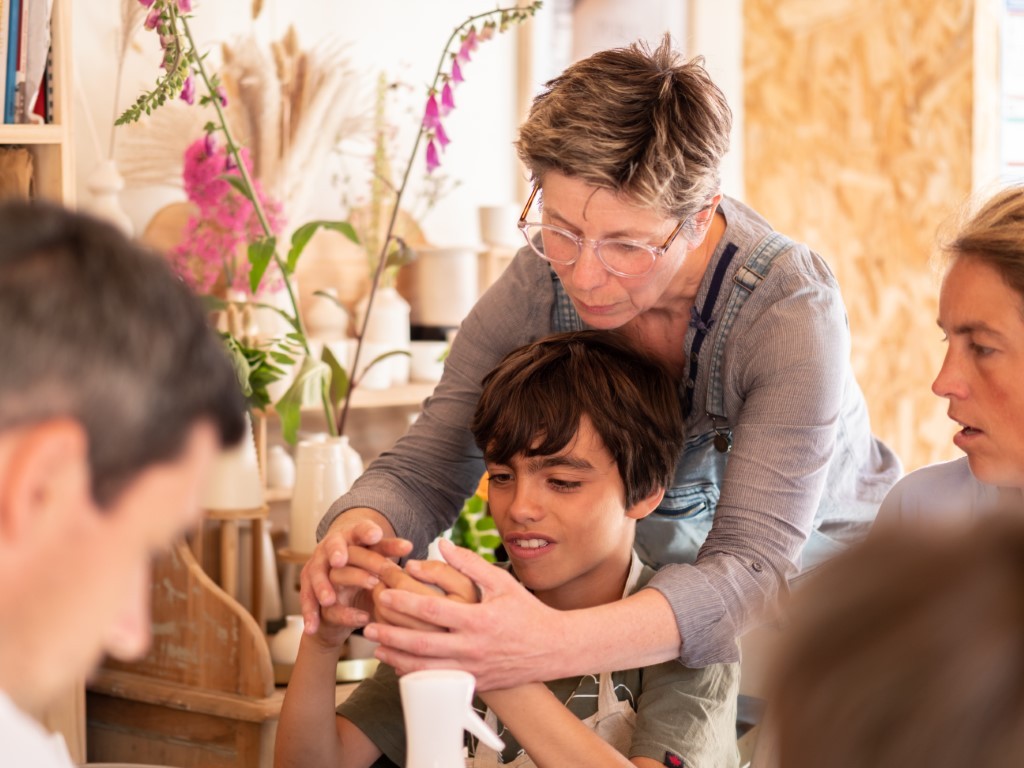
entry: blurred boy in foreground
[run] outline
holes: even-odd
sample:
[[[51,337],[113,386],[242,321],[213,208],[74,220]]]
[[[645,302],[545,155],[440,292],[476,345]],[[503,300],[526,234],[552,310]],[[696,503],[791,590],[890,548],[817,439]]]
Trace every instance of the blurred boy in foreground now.
[[[244,429],[243,404],[237,379],[216,335],[208,327],[200,304],[160,258],[141,250],[108,225],[43,203],[0,204],[0,455],[0,736],[4,765],[44,768],[72,765],[61,739],[46,733],[31,717],[78,680],[82,680],[106,652],[126,660],[142,654],[149,642],[148,610],[150,558],[197,519],[200,481],[219,446],[237,442]]]

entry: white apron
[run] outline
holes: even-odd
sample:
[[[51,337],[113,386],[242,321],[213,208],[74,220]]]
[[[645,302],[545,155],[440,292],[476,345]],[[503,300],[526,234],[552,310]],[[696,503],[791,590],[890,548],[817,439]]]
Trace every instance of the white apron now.
[[[601,738],[627,757],[635,728],[636,713],[629,701],[620,701],[615,694],[611,673],[605,672],[599,675],[598,709],[596,713],[581,721]],[[534,768],[535,763],[524,750],[510,763],[499,763],[500,756],[496,751],[478,742],[475,757],[466,759],[466,768],[496,768],[500,765],[516,768]],[[623,597],[632,593],[639,579],[643,565],[634,551]],[[497,717],[488,707],[484,721],[493,729],[497,730]]]

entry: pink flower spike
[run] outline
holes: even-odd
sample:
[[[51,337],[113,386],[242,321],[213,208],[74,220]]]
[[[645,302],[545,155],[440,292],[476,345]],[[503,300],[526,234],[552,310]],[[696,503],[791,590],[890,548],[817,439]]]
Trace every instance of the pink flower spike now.
[[[228,105],[228,101],[226,92],[223,86],[219,86],[216,90],[216,95],[222,107],[226,107]]]
[[[461,72],[461,69],[457,56],[453,61],[452,66],[451,76],[451,80],[456,83],[464,82],[464,78]]]
[[[195,92],[195,86],[193,77],[190,74],[186,79],[180,95],[181,99],[190,105],[194,104]]]
[[[141,5],[147,8],[151,7],[153,4],[154,0],[138,0]]]
[[[442,124],[439,123],[436,129],[436,139],[438,143],[443,150],[450,142],[450,140],[447,136]]]
[[[190,13],[192,10],[192,4],[191,0],[177,0],[177,5],[180,13]]]
[[[477,38],[480,41],[486,41],[492,39],[495,33],[495,25],[489,21],[483,27]]]
[[[435,129],[440,122],[439,110],[435,93],[431,91],[426,107],[423,121],[423,125],[429,129]]]
[[[207,158],[215,154],[217,150],[217,144],[213,134],[207,133],[204,138],[203,143],[203,150]]]
[[[426,154],[427,172],[431,173],[439,167],[440,164],[437,147],[432,139],[427,145]]]
[[[144,21],[144,28],[148,30],[156,29],[160,22],[162,14],[160,8],[152,8]]]
[[[475,35],[472,30],[462,40],[459,51],[457,55],[457,60],[464,63],[470,61],[470,54],[474,47],[475,41]]]
[[[441,107],[440,109],[441,115],[448,115],[455,107],[452,90],[450,82],[446,82],[442,91]]]

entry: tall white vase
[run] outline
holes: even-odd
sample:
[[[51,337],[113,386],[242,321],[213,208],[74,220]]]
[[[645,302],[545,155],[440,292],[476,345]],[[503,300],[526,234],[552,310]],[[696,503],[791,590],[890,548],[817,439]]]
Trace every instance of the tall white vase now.
[[[368,355],[367,359],[360,360],[360,368],[370,362],[374,356],[393,350],[410,351],[410,305],[398,292],[394,287],[384,286],[377,289],[370,312],[370,319],[365,329],[363,354]],[[407,354],[393,356],[377,364],[389,372],[387,379],[392,386],[407,384],[410,376],[410,359]],[[361,321],[366,317],[369,296],[359,302],[357,314]]]
[[[333,502],[348,490],[362,469],[362,460],[350,445],[347,436],[333,437],[320,435],[298,442],[296,450],[296,473],[289,518],[289,546],[294,552],[311,553],[316,545],[316,529],[322,517]]]
[[[128,236],[132,236],[134,228],[132,221],[121,205],[118,194],[124,189],[125,183],[113,159],[108,159],[101,162],[92,172],[86,181],[86,185],[91,195],[87,205],[89,212],[112,223]]]

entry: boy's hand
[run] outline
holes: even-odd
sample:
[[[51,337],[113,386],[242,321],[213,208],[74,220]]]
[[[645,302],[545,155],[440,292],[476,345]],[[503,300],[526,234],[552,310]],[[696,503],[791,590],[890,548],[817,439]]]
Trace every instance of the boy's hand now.
[[[312,633],[324,647],[340,648],[354,629],[369,623],[372,606],[371,590],[380,584],[378,574],[384,567],[398,568],[391,561],[379,553],[364,547],[350,545],[347,550],[347,564],[341,567],[331,567],[328,576],[337,598],[333,605],[321,607],[319,624]]]
[[[430,624],[389,609],[378,602],[377,597],[386,589],[399,589],[423,595],[443,595],[460,603],[477,603],[480,597],[475,584],[467,577],[445,562],[434,560],[412,560],[407,563],[405,570],[393,564],[384,567],[380,573],[380,582],[373,589],[375,620],[399,626],[430,631],[446,631],[445,628]]]
[[[301,571],[300,584],[300,604],[307,634],[315,634],[319,626],[321,614],[329,609],[341,608],[341,610],[329,610],[333,623],[359,627],[356,615],[350,612],[352,596],[344,597],[335,590],[336,579],[344,582],[344,588],[354,588],[358,579],[357,574],[333,575],[335,571],[347,568],[350,548],[357,547],[370,549],[386,558],[397,558],[407,555],[412,549],[411,542],[395,537],[390,525],[384,517],[372,509],[361,508],[346,511],[335,520]],[[366,574],[377,572],[359,568]],[[364,581],[363,589],[373,588]]]

